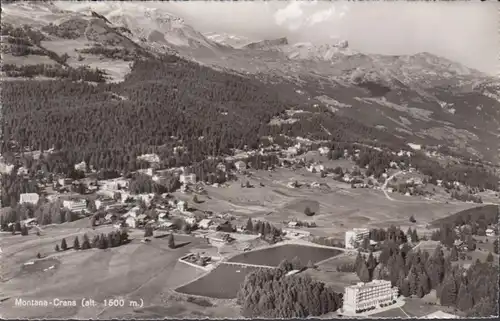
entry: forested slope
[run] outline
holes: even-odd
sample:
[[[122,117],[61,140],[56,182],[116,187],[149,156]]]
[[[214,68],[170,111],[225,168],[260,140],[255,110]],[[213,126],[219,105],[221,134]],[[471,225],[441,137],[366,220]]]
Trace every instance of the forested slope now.
[[[292,108],[311,109],[311,104],[295,92],[293,87],[285,84],[273,85],[265,84],[255,79],[218,71],[174,56],[166,56],[161,59],[137,61],[132,65],[132,70],[123,83],[115,84],[75,82],[66,79],[42,81],[36,80],[11,81],[3,83],[4,140],[2,146],[3,152],[17,151],[27,148],[31,150],[55,148],[62,168],[84,160],[94,167],[123,170],[136,168],[136,155],[153,151],[175,160],[175,165],[185,165],[212,156],[230,154],[232,148],[257,148],[262,136],[280,134],[345,141],[374,141],[391,143],[392,136],[362,125],[353,120],[332,115],[324,116],[320,107],[296,123],[278,128],[268,125],[271,118],[279,115]],[[173,146],[184,146],[184,152],[173,154]]]

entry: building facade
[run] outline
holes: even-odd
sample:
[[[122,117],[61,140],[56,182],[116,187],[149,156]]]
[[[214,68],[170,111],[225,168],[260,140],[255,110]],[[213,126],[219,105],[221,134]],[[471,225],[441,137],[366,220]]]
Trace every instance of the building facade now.
[[[345,248],[348,249],[352,249],[356,248],[356,243],[360,243],[363,239],[369,237],[370,232],[369,229],[365,228],[354,228],[354,229],[345,233]]]
[[[349,312],[353,312],[355,313],[366,309],[379,307],[384,304],[389,304],[398,297],[398,287],[392,287],[390,281],[382,280],[374,280],[368,283],[363,283],[361,282],[355,285],[349,286],[345,288],[345,292],[343,300],[343,310]]]

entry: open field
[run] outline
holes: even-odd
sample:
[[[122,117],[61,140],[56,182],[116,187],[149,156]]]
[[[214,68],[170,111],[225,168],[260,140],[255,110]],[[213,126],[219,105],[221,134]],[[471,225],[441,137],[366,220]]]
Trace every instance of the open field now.
[[[350,285],[355,284],[360,281],[358,276],[354,273],[342,272],[337,272],[337,266],[347,263],[353,263],[355,260],[355,256],[351,256],[346,254],[341,254],[329,260],[326,260],[317,265],[315,269],[308,269],[300,274],[309,276],[313,279],[322,282],[331,287],[338,292],[343,293],[345,287]]]
[[[217,268],[206,275],[188,284],[176,289],[177,292],[193,295],[210,297],[222,299],[231,299],[235,298],[237,293],[247,274],[258,269],[254,267],[229,265],[227,264],[220,264]]]
[[[287,169],[278,169],[274,171],[251,171],[251,177],[240,176],[238,181],[229,183],[227,187],[218,187],[206,186],[208,196],[203,196],[204,203],[195,206],[202,210],[210,210],[216,212],[230,212],[239,217],[238,222],[244,224],[248,217],[267,220],[278,226],[282,226],[284,221],[295,219],[306,221],[314,221],[318,227],[308,229],[312,234],[320,236],[343,237],[343,233],[348,229],[356,227],[381,227],[385,228],[392,224],[399,226],[405,229],[409,226],[424,226],[432,221],[475,206],[476,205],[459,202],[443,202],[429,201],[419,197],[409,197],[392,193],[391,197],[397,201],[388,200],[382,191],[373,189],[351,189],[349,184],[334,181],[331,177],[321,178],[319,174],[310,173],[305,168],[294,171]],[[312,188],[305,185],[315,182],[328,184],[328,188]],[[308,218],[304,213],[305,206],[309,206],[316,214]],[[290,188],[285,185],[296,180],[303,185],[298,188]],[[248,180],[254,187],[250,188],[242,188],[239,184]],[[180,193],[176,193],[176,197],[190,201],[190,196]],[[412,214],[418,222],[413,224],[408,221]]]
[[[230,259],[229,262],[234,262],[259,265],[272,266],[276,267],[285,259],[289,261],[293,260],[297,256],[303,264],[305,264],[310,261],[315,263],[337,255],[342,251],[319,247],[290,244],[280,246],[273,247],[240,254]]]
[[[54,248],[64,237],[70,247],[76,234],[81,238],[84,232],[91,238],[94,233],[108,232],[111,228],[107,226],[93,230],[85,226],[89,223],[81,220],[45,228],[41,236],[1,235],[0,240],[2,251],[2,276],[0,309],[4,318],[97,318],[110,318],[133,314],[137,307],[130,306],[130,301],[143,301],[145,308],[153,306],[164,308],[170,308],[169,302],[164,302],[162,297],[171,290],[200,276],[202,272],[178,262],[178,258],[193,250],[208,250],[211,246],[194,237],[175,235],[176,244],[185,244],[175,249],[169,249],[166,239],[154,239],[148,244],[138,242],[144,231],[133,231],[129,234],[132,241],[128,244],[104,250],[93,249],[82,251],[69,250],[55,253]],[[15,298],[27,300],[46,300],[51,303],[54,299],[75,301],[76,306],[66,307],[16,307]],[[105,308],[102,303],[104,299],[121,298],[125,300],[126,307],[114,308]],[[83,298],[94,299],[97,303],[92,307],[82,307],[81,302]],[[41,259],[36,258],[37,253],[42,255]]]

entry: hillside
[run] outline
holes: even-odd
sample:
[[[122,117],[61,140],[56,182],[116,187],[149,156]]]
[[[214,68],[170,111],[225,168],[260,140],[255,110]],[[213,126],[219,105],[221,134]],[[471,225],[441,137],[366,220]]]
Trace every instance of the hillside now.
[[[449,216],[433,221],[430,225],[434,227],[438,227],[443,225],[447,225],[456,226],[468,222],[472,220],[475,221],[484,220],[488,224],[496,224],[499,219],[499,205],[485,205],[461,211]]]
[[[182,144],[195,146],[193,159],[200,159],[204,155],[221,155],[236,147],[257,147],[262,136],[268,135],[278,138],[299,136],[317,140],[368,143],[374,145],[389,145],[398,150],[410,142],[442,165],[450,163],[450,155],[455,163],[470,160],[499,164],[500,110],[498,82],[481,73],[428,53],[406,56],[387,56],[362,54],[351,49],[347,41],[321,45],[306,43],[294,44],[283,38],[252,42],[236,35],[201,33],[170,13],[148,8],[137,3],[122,6],[115,3],[77,4],[19,2],[6,5],[2,13],[2,73],[5,81],[16,81],[5,88],[6,116],[15,125],[26,125],[29,129],[7,126],[5,132],[23,148],[49,148],[53,145],[75,150],[74,142],[82,143],[82,150],[93,150],[100,144],[116,153],[124,146],[140,145],[129,153],[174,143],[172,138],[154,134],[152,128],[139,128],[135,142],[117,143],[114,133],[123,133],[130,120],[116,121],[114,117],[107,129],[93,129],[107,123],[107,116],[102,115],[102,123],[85,121],[88,101],[97,109],[102,103],[101,110],[148,105],[149,114],[144,113],[136,119],[148,122],[148,115],[169,124],[156,114],[160,101],[170,115],[180,116],[187,128],[196,129],[185,136],[178,125],[157,132],[181,137]],[[30,114],[19,114],[31,109],[34,102],[70,101],[69,96],[78,107],[65,106],[58,102],[50,107],[52,118],[42,117],[44,123],[80,115],[79,121],[73,120],[61,126],[61,132],[41,134],[43,126],[32,123]],[[224,93],[226,78],[236,83],[233,88],[245,88],[242,93]],[[144,66],[156,66],[167,74],[157,74],[156,69],[147,75],[137,68]],[[60,90],[60,98],[50,98],[35,92]],[[204,121],[191,119],[199,110],[208,115]],[[72,93],[75,89],[90,97],[73,99]],[[69,82],[82,81],[103,84],[93,87]],[[224,134],[226,124],[243,127]],[[66,133],[74,133],[70,143],[65,143],[63,138]],[[94,138],[82,137],[87,129],[96,133]],[[54,82],[36,83],[41,79],[65,78]],[[36,78],[31,82],[16,82],[17,78]],[[9,97],[15,94],[27,97],[19,101]],[[251,107],[259,101],[270,108]],[[159,63],[161,56],[176,63]],[[205,77],[191,76],[201,71],[211,77]],[[47,108],[36,103],[40,114]],[[231,48],[230,38],[239,44]],[[142,97],[141,89],[151,96]],[[67,94],[63,87],[73,88]],[[225,115],[215,120],[213,115]],[[248,118],[249,126],[243,124]]]

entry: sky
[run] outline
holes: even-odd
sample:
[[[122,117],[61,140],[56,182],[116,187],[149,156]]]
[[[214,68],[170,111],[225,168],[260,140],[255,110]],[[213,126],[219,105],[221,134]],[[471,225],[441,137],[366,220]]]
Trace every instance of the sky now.
[[[221,32],[248,37],[254,40],[271,39],[286,36],[292,42],[328,43],[338,39],[347,40],[352,49],[365,53],[389,54],[398,55],[426,52],[438,55],[490,74],[500,74],[500,47],[498,15],[500,10],[495,2],[480,2],[474,0],[470,2],[454,1],[421,2],[393,1],[389,2],[305,1],[265,1],[225,2],[192,1],[180,2],[142,2],[152,7],[163,8],[167,11],[184,19],[189,24],[200,32]]]

